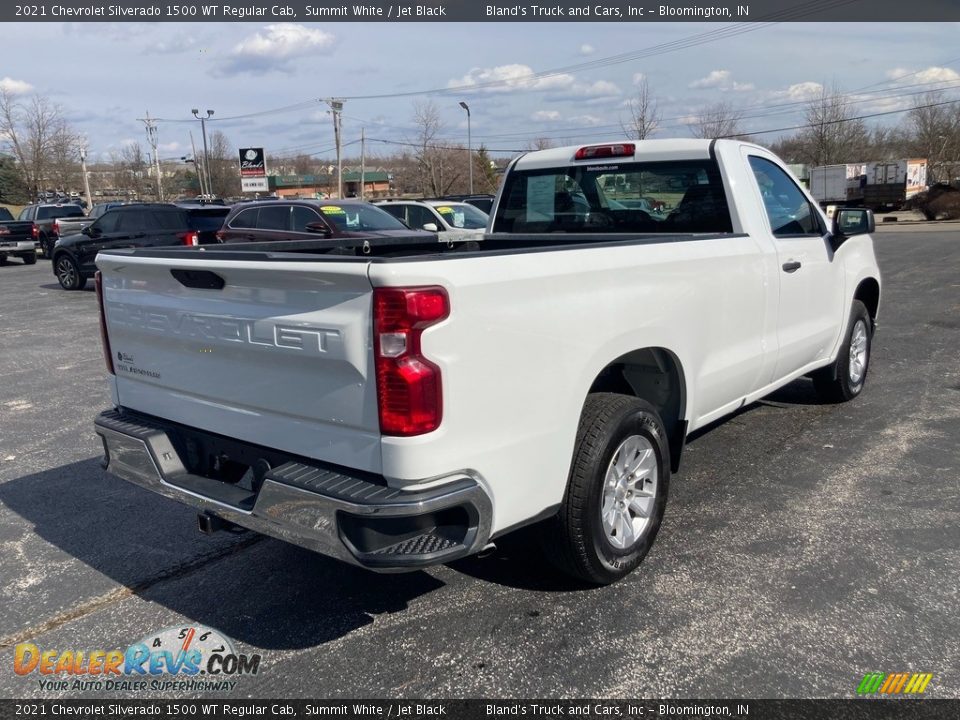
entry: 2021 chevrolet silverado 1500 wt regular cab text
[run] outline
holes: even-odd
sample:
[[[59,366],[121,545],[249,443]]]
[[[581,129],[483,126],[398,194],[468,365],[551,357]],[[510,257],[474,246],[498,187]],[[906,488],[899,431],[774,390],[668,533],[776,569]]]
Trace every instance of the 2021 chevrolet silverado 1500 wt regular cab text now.
[[[495,538],[523,525],[541,521],[549,554],[562,570],[593,583],[609,583],[632,571],[649,549],[663,517],[671,471],[676,471],[686,434],[807,373],[830,399],[851,400],[864,386],[880,294],[880,278],[869,234],[874,222],[868,210],[840,210],[832,225],[777,158],[763,148],[737,141],[663,140],[554,149],[526,154],[510,164],[483,239],[458,243],[326,240],[215,248],[115,250],[97,258],[105,347],[115,408],[96,418],[111,473],[199,509],[202,529],[236,523],[372,569],[418,568],[478,552]]]

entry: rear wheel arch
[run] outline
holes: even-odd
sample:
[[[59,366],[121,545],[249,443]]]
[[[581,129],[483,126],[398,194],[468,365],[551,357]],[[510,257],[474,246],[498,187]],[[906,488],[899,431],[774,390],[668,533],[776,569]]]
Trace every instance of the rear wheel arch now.
[[[634,397],[644,400],[653,406],[664,423],[669,443],[671,466],[673,473],[678,470],[687,428],[686,414],[687,394],[684,370],[679,358],[671,351],[662,347],[647,347],[628,352],[612,361],[599,372],[590,386],[589,393],[616,393]]]

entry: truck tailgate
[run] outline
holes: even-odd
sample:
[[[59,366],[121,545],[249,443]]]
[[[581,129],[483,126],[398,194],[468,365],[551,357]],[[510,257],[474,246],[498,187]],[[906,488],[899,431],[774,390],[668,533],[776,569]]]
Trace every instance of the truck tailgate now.
[[[372,293],[367,263],[291,260],[259,257],[247,259],[180,259],[103,254],[96,259],[102,275],[105,314],[120,406],[256,444],[370,472],[381,472],[376,390],[372,365],[371,312]]]

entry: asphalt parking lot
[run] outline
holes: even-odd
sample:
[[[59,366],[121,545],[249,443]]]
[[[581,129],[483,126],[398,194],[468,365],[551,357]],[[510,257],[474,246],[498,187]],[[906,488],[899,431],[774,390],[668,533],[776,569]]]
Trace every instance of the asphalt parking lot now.
[[[406,575],[374,575],[255,534],[201,536],[190,509],[103,474],[92,416],[109,405],[93,290],[62,292],[44,259],[31,268],[13,260],[0,270],[0,625],[2,698],[129,695],[40,690],[36,674],[20,678],[10,670],[14,644],[24,641],[59,649],[119,649],[165,626],[200,625],[215,627],[234,639],[241,652],[263,654],[259,675],[242,677],[229,697],[851,697],[865,672],[933,672],[926,696],[960,698],[960,224],[887,230],[875,237],[885,290],[867,387],[860,399],[845,405],[819,405],[808,380],[799,381],[692,438],[672,487],[665,523],[654,549],[639,570],[617,585],[595,590],[569,589],[515,541],[491,556]]]

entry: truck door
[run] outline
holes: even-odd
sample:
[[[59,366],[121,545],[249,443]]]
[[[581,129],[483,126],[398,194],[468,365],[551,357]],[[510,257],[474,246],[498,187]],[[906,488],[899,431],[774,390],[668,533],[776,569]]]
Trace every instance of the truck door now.
[[[823,219],[812,203],[783,168],[769,159],[751,154],[748,159],[769,221],[769,230],[776,248],[779,266],[778,355],[771,381],[775,381],[814,362],[829,357],[838,336],[845,314],[842,302],[844,288],[841,262],[835,262]]]

